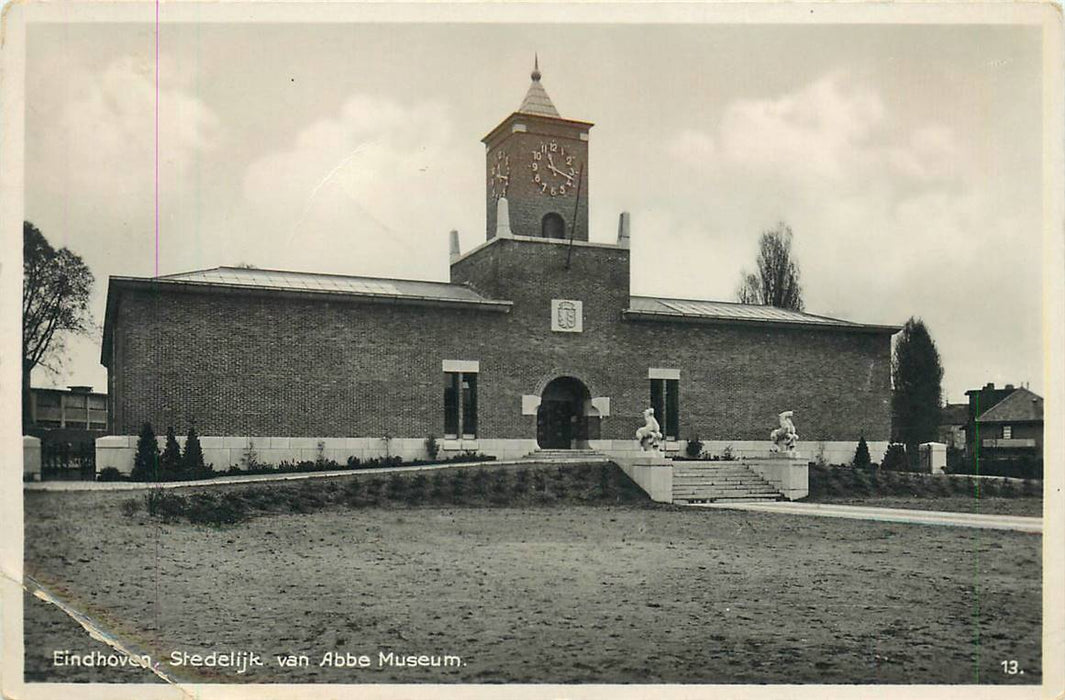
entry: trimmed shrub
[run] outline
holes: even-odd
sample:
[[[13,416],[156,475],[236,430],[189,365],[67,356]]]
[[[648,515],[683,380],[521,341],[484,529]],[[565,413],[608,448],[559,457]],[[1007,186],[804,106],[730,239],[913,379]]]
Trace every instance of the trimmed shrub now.
[[[193,478],[191,474],[201,474],[205,469],[205,464],[202,450],[194,425],[189,429],[182,459],[184,471],[186,472],[187,478]]]
[[[105,467],[98,472],[96,477],[97,481],[107,482],[122,481],[126,480],[126,478],[116,467]]]
[[[439,453],[440,446],[434,434],[430,434],[425,441],[426,452],[430,460],[436,460]]]
[[[176,439],[174,428],[168,425],[165,447],[160,459],[160,471],[161,479],[167,481],[173,481],[181,478],[182,470],[182,459],[180,447]]]
[[[150,423],[144,422],[139,433],[131,478],[135,481],[159,481],[159,465],[160,455],[155,434]]]
[[[688,440],[686,446],[685,451],[688,457],[692,459],[698,459],[702,453],[704,444],[699,438],[698,435],[693,435],[693,437]]]
[[[861,436],[857,445],[856,451],[852,461],[852,467],[860,469],[867,469],[871,468],[871,460],[868,446],[864,436]]]
[[[888,447],[881,464],[882,469],[897,471],[911,471],[910,465],[908,460],[905,446],[899,443],[891,443]]]

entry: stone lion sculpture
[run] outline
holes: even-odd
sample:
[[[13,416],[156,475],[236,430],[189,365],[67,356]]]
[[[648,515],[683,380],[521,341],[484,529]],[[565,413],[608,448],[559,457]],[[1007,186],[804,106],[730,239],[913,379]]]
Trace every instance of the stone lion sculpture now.
[[[779,427],[770,432],[770,439],[773,443],[772,451],[779,452],[793,453],[799,436],[796,431],[794,424],[792,420],[793,412],[789,410],[780,413],[778,417],[779,421]]]
[[[653,407],[643,410],[643,416],[645,421],[645,425],[636,431],[636,439],[644,451],[653,451],[658,449],[662,436],[659,423],[655,420]]]

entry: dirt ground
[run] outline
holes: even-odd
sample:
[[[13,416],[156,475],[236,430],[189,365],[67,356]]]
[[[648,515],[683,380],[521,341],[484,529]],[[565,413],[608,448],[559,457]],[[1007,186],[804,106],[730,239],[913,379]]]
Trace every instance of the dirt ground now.
[[[732,683],[1039,683],[1041,679],[1041,536],[1010,532],[655,506],[329,508],[315,513],[262,516],[243,524],[218,528],[152,521],[143,511],[127,517],[121,510],[128,493],[26,493],[26,572],[129,642],[149,650],[165,671],[182,680],[205,682]],[[88,669],[48,669],[55,647],[85,654],[100,645],[31,600],[26,615],[27,680],[91,681]],[[265,664],[245,672],[167,664],[172,652],[257,652]],[[460,657],[458,666],[418,667],[381,664],[381,654]],[[368,657],[368,668],[321,664],[328,652]],[[306,666],[280,667],[275,655],[307,655]],[[1024,674],[1005,675],[1000,663],[1011,658]]]

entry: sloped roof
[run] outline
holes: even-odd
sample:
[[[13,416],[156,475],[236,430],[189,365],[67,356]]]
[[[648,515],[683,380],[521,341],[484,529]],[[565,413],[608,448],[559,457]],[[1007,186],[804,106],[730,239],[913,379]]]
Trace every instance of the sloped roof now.
[[[1026,388],[1018,388],[985,412],[977,419],[977,423],[1004,423],[1034,421],[1043,421],[1043,399]]]
[[[969,404],[965,403],[948,404],[942,408],[940,423],[942,425],[965,425],[968,421],[968,416]]]
[[[853,328],[857,330],[880,330],[893,333],[899,331],[897,326],[874,326],[763,305],[752,305],[728,302],[632,296],[625,315],[635,317],[686,320],[713,320],[744,323],[766,323],[787,324],[806,327],[813,326]]]
[[[439,282],[377,278],[248,268],[219,267],[164,276],[155,279],[162,281],[186,282],[281,290],[328,292],[351,295],[406,298],[477,303],[490,301],[466,286]]]

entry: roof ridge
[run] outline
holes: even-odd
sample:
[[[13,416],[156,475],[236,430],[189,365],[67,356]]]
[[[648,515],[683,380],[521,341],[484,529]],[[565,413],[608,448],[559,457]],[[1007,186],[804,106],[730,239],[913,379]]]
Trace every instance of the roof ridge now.
[[[845,323],[861,325],[853,321],[816,314],[803,310],[798,310],[782,308],[767,304],[751,304],[739,302],[709,299],[702,299],[640,295],[630,295],[631,298],[653,299],[659,301],[669,301],[699,303],[706,303],[721,304],[738,307],[763,309],[768,308],[783,312],[798,314],[809,317],[840,323]]]
[[[449,286],[464,286],[452,282],[394,277],[375,277],[363,275],[355,275],[336,273],[295,270],[286,270],[270,268],[262,268],[256,267],[252,268],[222,265],[217,267],[194,270],[157,277],[156,279],[172,279],[179,276],[224,270],[253,273],[259,272],[264,273],[293,274],[351,279],[398,282],[412,282],[428,284],[435,284]]]

